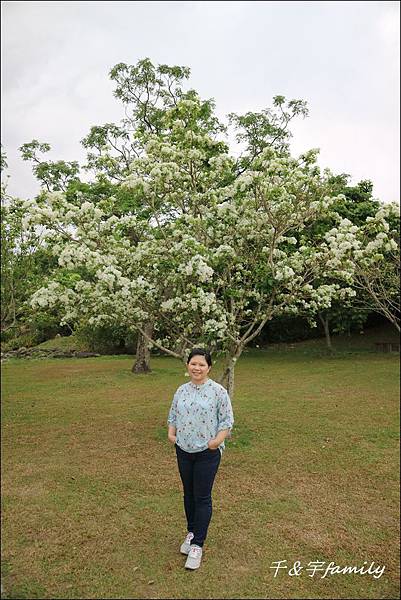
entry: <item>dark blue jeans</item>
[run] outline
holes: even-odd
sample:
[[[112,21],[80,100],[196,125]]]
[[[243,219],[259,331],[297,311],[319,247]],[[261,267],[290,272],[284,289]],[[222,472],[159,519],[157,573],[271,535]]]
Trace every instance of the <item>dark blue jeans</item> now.
[[[191,543],[202,547],[207,535],[208,528],[212,515],[212,499],[211,494],[214,481],[221,459],[221,453],[219,449],[213,450],[207,449],[201,452],[191,453],[185,452],[175,444],[179,471],[183,486],[184,492],[184,506],[187,522],[188,532],[193,532],[194,536]]]

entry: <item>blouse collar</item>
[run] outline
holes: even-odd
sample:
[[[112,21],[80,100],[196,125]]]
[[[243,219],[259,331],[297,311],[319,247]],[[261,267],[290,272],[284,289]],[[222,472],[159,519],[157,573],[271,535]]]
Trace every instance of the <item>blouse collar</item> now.
[[[211,379],[209,377],[204,383],[200,384],[194,384],[191,380],[189,383],[190,386],[195,389],[200,389],[204,387],[211,382]]]

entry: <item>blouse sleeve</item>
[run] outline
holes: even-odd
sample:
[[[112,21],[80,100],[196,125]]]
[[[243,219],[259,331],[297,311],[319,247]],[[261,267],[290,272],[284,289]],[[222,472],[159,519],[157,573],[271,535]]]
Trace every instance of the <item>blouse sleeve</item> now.
[[[178,395],[177,391],[174,395],[170,409],[168,417],[167,422],[169,425],[176,426],[177,416],[177,405]]]
[[[218,431],[226,430],[227,429],[231,430],[233,426],[234,422],[234,418],[233,413],[231,402],[228,394],[226,390],[224,389],[221,394],[219,403],[218,412]]]

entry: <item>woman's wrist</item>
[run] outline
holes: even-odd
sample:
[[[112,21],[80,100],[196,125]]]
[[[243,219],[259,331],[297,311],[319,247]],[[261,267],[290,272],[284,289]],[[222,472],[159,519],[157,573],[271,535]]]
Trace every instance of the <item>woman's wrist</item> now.
[[[226,438],[229,431],[227,430],[220,430],[214,439],[213,437],[208,443],[208,447],[212,449],[216,449],[223,443],[225,438]]]
[[[176,441],[176,427],[172,425],[169,425],[168,430],[168,439],[171,443],[175,443]]]

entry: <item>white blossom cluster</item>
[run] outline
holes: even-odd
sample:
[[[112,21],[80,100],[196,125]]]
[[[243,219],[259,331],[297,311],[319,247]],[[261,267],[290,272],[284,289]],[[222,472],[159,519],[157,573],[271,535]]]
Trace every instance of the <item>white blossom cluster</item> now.
[[[212,268],[206,263],[203,257],[197,254],[191,258],[187,264],[179,267],[179,271],[184,273],[188,275],[196,275],[202,283],[208,281],[212,278],[214,272]]]
[[[381,208],[374,217],[367,217],[367,225],[359,227],[353,224],[347,219],[341,219],[337,227],[332,228],[325,236],[326,241],[332,256],[328,262],[328,266],[336,270],[341,269],[341,265],[347,264],[346,269],[351,276],[357,264],[366,266],[375,261],[383,260],[385,253],[398,253],[398,245],[393,236],[394,233],[398,236],[397,232],[391,232],[389,224],[385,219],[385,215],[391,214],[394,209],[391,206],[386,208]],[[341,275],[345,276],[344,271]]]

